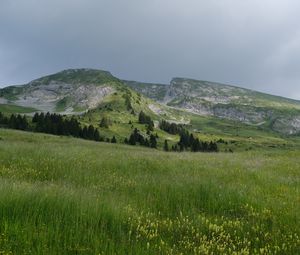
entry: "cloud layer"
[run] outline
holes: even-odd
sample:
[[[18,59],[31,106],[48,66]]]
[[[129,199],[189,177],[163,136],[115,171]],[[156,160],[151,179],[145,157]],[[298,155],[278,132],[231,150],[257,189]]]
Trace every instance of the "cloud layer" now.
[[[284,96],[300,99],[300,15],[300,2],[296,0],[212,0],[208,1],[200,0],[88,0],[0,0],[0,86],[24,83],[38,77],[64,69],[76,67],[89,67],[109,70],[118,77],[127,79],[168,83],[171,78],[180,76],[228,83]]]

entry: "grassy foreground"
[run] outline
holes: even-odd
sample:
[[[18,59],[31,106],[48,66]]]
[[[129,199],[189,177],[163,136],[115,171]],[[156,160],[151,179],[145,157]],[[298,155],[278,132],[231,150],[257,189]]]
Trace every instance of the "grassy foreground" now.
[[[258,152],[252,151],[232,154],[182,153],[169,153],[137,147],[114,144],[99,143],[70,138],[0,129],[0,254],[294,254],[300,254],[300,151],[272,151]]]

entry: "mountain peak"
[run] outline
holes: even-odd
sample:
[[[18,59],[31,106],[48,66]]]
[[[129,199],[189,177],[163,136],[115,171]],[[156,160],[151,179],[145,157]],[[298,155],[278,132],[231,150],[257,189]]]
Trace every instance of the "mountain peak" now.
[[[118,79],[113,76],[110,72],[101,70],[85,68],[81,68],[79,69],[68,69],[46,76],[40,78],[32,81],[28,84],[33,86],[38,85],[47,85],[51,83],[56,82],[72,84],[100,84],[119,81]]]

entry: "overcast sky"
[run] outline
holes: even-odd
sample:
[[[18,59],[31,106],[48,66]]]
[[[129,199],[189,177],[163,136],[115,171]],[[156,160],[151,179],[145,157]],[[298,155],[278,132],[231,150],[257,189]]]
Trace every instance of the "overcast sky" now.
[[[227,83],[284,96],[300,99],[300,0],[294,0],[0,0],[0,87],[13,84],[21,84],[47,74],[70,68],[87,67],[107,70],[119,78],[152,82],[168,83],[172,77],[186,77]]]

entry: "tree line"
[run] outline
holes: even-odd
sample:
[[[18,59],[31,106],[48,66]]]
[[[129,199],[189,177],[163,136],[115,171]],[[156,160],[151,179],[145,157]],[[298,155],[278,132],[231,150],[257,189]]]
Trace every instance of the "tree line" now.
[[[154,134],[150,134],[149,139],[144,137],[136,127],[130,135],[129,138],[125,138],[124,143],[131,145],[135,145],[138,144],[142,146],[144,146],[152,148],[157,148],[157,142],[156,138],[157,138]]]
[[[6,116],[0,112],[0,126],[15,129],[59,135],[71,136],[84,139],[98,141],[103,141],[115,143],[118,141],[114,135],[112,139],[101,137],[99,130],[92,125],[82,127],[79,121],[74,116],[70,118],[66,118],[61,115],[53,113],[35,113],[30,123],[25,115],[15,114],[11,114],[10,116]],[[180,138],[179,142],[169,148],[168,142],[166,139],[163,148],[166,151],[176,151],[181,152],[181,151],[204,152],[218,152],[218,146],[216,142],[212,141],[209,142],[200,140],[182,126],[174,123],[169,123],[164,120],[160,122],[160,128],[169,133],[174,134],[179,134]],[[157,149],[157,140],[158,136],[151,133],[147,128],[147,136],[144,136],[136,127],[127,139],[125,137],[124,143],[131,145],[139,145]],[[145,124],[152,127],[154,126],[152,119],[144,113],[140,111],[139,118],[139,123]]]
[[[174,123],[171,123],[164,120],[162,120],[159,124],[159,128],[164,131],[171,134],[176,135],[176,134],[180,134],[184,128],[183,125],[178,124]]]
[[[49,134],[60,135],[71,136],[79,138],[87,139],[88,140],[103,141],[105,138],[101,137],[98,129],[91,125],[82,127],[79,121],[75,117],[67,118],[63,118],[63,116],[58,114],[48,112],[47,114],[41,113],[36,113],[32,119],[32,123],[34,124],[34,128],[36,132],[49,133]]]
[[[4,127],[21,130],[28,131],[45,133],[57,135],[71,136],[84,139],[98,141],[109,141],[102,136],[100,136],[99,130],[92,125],[81,127],[80,123],[75,117],[65,118],[61,115],[53,113],[51,115],[49,112],[45,114],[43,113],[35,113],[30,123],[25,115],[16,114],[12,114],[8,117],[4,115],[0,112],[0,125]],[[116,142],[116,138],[114,136],[111,142]]]
[[[29,128],[29,124],[26,117],[19,114],[17,115],[13,114],[8,117],[3,114],[0,111],[0,124],[1,126],[13,129],[23,130],[27,130]]]
[[[138,122],[141,124],[143,124],[147,125],[147,130],[149,131],[153,131],[154,127],[154,123],[150,116],[146,115],[142,110],[139,114],[138,118]]]
[[[193,134],[191,133],[186,129],[185,129],[183,125],[172,123],[170,123],[164,120],[162,120],[159,125],[160,129],[161,129],[169,133],[174,135],[179,134],[180,138],[179,142],[171,147],[172,152],[173,151],[186,151],[188,150],[194,152],[217,152],[218,150],[218,146],[216,142],[212,141],[206,142],[208,141],[202,141],[198,138],[195,138]],[[165,139],[164,148],[165,152],[170,150],[167,139],[166,141]]]
[[[181,151],[201,152],[218,152],[218,146],[216,142],[212,141],[208,142],[206,141],[202,141],[198,138],[194,138],[193,134],[190,134],[188,131],[184,130],[180,135],[180,141],[174,145],[170,148],[167,140],[165,140],[163,149],[166,151],[183,152]]]
[[[193,134],[186,130],[183,130],[180,134],[180,141],[178,142],[179,150],[181,151],[186,150],[190,150],[193,152],[217,152],[218,150],[218,146],[216,142],[212,141],[206,142],[208,141],[202,141],[198,138],[195,138]]]

